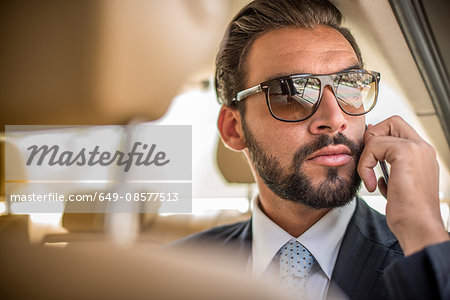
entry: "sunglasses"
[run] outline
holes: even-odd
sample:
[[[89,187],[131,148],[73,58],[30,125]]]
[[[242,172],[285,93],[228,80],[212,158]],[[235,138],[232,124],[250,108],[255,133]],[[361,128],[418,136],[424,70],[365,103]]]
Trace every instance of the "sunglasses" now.
[[[291,75],[269,80],[258,85],[238,92],[236,96],[232,101],[241,101],[254,94],[261,92],[265,93],[267,105],[272,116],[280,121],[289,122],[296,122],[306,120],[314,114],[320,103],[324,87],[329,86],[334,94],[338,104],[342,111],[349,115],[356,116],[362,115],[372,110],[376,103],[379,89],[380,73],[373,71],[358,69],[351,69],[336,73],[323,75],[305,74]]]

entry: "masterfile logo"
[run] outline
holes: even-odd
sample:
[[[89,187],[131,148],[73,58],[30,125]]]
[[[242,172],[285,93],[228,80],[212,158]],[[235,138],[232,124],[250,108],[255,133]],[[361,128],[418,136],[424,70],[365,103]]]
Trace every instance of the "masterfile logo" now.
[[[77,153],[70,151],[60,151],[60,147],[56,145],[51,146],[45,145],[40,146],[34,144],[26,149],[30,152],[26,165],[29,166],[34,163],[40,167],[45,160],[49,166],[59,165],[60,166],[70,166],[74,165],[81,166],[87,165],[92,166],[99,165],[104,166],[108,166],[115,163],[119,166],[124,166],[124,171],[128,172],[133,163],[137,166],[143,165],[148,166],[152,165],[159,166],[163,166],[171,161],[166,158],[166,153],[163,151],[155,151],[156,144],[149,145],[139,142],[135,142],[131,151],[127,153],[117,150],[114,154],[108,151],[99,152],[100,146],[95,146],[93,150],[89,151],[83,148]],[[138,151],[140,147],[143,151]]]
[[[32,126],[6,126],[6,137],[17,145],[22,156],[26,170],[27,178],[14,178],[14,166],[9,167],[10,163],[6,160],[6,172],[10,175],[12,180],[101,180],[110,179],[109,176],[126,176],[126,180],[192,180],[192,126],[178,125],[152,125],[142,124],[130,126],[80,127],[58,128],[47,126],[39,126],[37,130]]]

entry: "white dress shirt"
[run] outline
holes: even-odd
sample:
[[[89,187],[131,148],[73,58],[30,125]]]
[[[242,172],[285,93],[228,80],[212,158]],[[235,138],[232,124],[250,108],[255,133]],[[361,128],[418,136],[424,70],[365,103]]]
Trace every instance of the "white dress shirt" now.
[[[307,299],[325,299],[327,295],[333,270],[344,234],[348,224],[356,208],[356,201],[354,198],[350,203],[342,207],[332,209],[324,216],[305,232],[300,236],[296,240],[309,250],[311,254],[315,257],[316,261],[308,277],[306,284],[306,293]],[[256,197],[253,202],[252,223],[252,232],[253,236],[252,247],[252,256],[251,260],[252,272],[257,277],[277,274],[278,270],[271,262],[278,251],[284,244],[294,237],[281,228],[264,214],[259,207],[259,197]]]

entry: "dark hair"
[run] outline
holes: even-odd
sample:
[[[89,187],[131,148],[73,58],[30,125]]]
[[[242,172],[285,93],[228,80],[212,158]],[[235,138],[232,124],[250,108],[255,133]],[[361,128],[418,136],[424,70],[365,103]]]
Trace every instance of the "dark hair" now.
[[[340,32],[349,42],[353,48],[362,66],[362,60],[359,48],[349,30],[345,28],[341,27],[342,15],[340,11],[332,4],[326,0],[255,0],[250,3],[241,10],[229,24],[221,43],[216,59],[215,86],[218,100],[221,104],[230,105],[237,92],[245,88],[244,81],[246,74],[245,63],[246,55],[253,42],[262,34],[275,29],[286,27],[296,27],[309,29],[313,29],[320,25],[325,25],[333,28]],[[244,106],[239,103],[238,107],[243,114]]]

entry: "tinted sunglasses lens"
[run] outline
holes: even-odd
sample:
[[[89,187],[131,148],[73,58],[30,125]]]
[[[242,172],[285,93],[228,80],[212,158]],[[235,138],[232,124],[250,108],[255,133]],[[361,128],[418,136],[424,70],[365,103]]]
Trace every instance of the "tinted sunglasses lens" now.
[[[306,119],[313,113],[318,102],[320,93],[320,82],[317,78],[307,77],[300,77],[302,78],[286,79],[281,79],[272,81],[268,88],[267,94],[270,109],[273,115],[280,119],[291,121]]]
[[[346,112],[353,115],[358,115],[363,114],[371,110],[374,106],[376,102],[377,92],[377,84],[375,76],[369,73],[361,72],[348,72],[337,78],[338,82],[336,93],[341,108]]]

